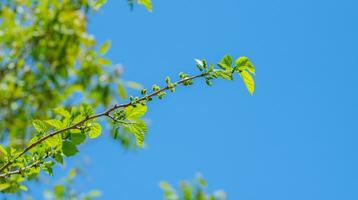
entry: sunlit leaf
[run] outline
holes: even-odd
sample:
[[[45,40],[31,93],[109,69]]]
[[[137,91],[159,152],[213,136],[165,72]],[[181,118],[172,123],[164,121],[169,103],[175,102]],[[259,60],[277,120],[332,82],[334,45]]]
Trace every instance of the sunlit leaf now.
[[[232,68],[231,64],[232,66],[232,59],[230,55],[225,55],[222,59],[218,64],[219,67],[225,70],[231,69]]]
[[[56,107],[58,108],[53,109],[55,113],[60,115],[66,118],[70,118],[71,115],[70,114],[65,108],[61,107]]]
[[[151,0],[138,0],[138,3],[144,6],[147,10],[151,12],[152,10],[152,5]]]
[[[248,58],[246,57],[239,57],[235,62],[235,66],[238,71],[239,69],[239,72],[245,70],[249,71],[250,73],[255,74],[255,68]]]
[[[90,116],[94,114],[94,112],[92,106],[88,104],[84,103],[82,103],[80,109],[81,114],[84,116]]]
[[[147,107],[144,105],[138,104],[136,107],[132,106],[130,106],[124,109],[126,118],[129,120],[133,120],[138,119],[143,116],[146,112],[147,111]]]
[[[250,94],[253,95],[254,91],[254,81],[251,75],[246,71],[242,71],[240,74],[241,77],[244,82],[245,85]]]
[[[47,126],[43,121],[39,120],[33,120],[32,125],[33,123],[34,128],[39,132],[42,133],[46,132],[47,128],[48,128]]]
[[[11,186],[9,183],[1,183],[0,186],[0,191],[1,191],[5,190]]]
[[[45,124],[46,123],[55,128],[56,129],[64,128],[63,127],[62,122],[59,120],[55,119],[51,119],[49,120],[45,120]]]
[[[61,149],[62,147],[62,138],[60,134],[58,134],[56,135],[51,137],[46,140],[45,142],[49,147]]]
[[[93,123],[91,127],[90,126],[90,131],[88,132],[89,138],[93,139],[98,137],[101,133],[101,125],[97,123]]]
[[[226,71],[222,70],[216,70],[218,71],[214,71],[213,74],[218,77],[222,78],[226,80],[232,80],[232,74],[231,70],[224,70]]]

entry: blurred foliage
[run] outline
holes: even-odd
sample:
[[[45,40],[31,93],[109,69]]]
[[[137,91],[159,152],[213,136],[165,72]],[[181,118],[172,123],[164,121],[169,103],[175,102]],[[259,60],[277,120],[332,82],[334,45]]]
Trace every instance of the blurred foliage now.
[[[162,182],[160,183],[160,187],[163,191],[163,200],[224,200],[226,199],[226,195],[222,190],[218,190],[216,191],[212,194],[208,194],[204,191],[207,186],[207,185],[206,181],[200,176],[202,175],[197,175],[197,176],[193,182],[194,183],[188,183],[190,182],[184,181],[180,182],[180,186],[179,191],[178,193],[171,185],[166,182]]]
[[[101,192],[97,190],[92,190],[88,192],[84,193],[79,193],[75,190],[73,186],[74,184],[74,179],[76,176],[78,169],[74,168],[69,171],[67,177],[63,178],[59,183],[54,185],[51,190],[45,190],[43,195],[45,200],[90,200],[95,199],[101,196]]]
[[[89,14],[98,10],[100,6],[99,1],[81,0],[11,0],[1,1],[0,8],[0,116],[0,138],[9,142],[12,146],[20,148],[26,144],[26,139],[30,138],[34,133],[28,126],[34,118],[49,118],[53,116],[49,109],[60,105],[69,106],[68,99],[75,95],[82,97],[85,101],[96,107],[101,105],[108,106],[117,92],[116,85],[121,85],[119,78],[121,74],[121,68],[108,67],[112,63],[102,55],[109,49],[109,41],[98,47],[95,37],[86,31]]]

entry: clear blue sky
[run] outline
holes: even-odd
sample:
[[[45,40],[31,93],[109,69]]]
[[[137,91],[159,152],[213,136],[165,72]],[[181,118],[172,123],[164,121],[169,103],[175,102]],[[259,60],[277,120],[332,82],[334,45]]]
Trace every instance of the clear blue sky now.
[[[257,69],[255,95],[250,97],[239,78],[235,82],[215,81],[212,88],[206,87],[201,80],[191,88],[181,88],[173,95],[169,95],[162,101],[149,104],[149,111],[146,117],[151,120],[150,131],[146,139],[147,149],[127,153],[105,133],[99,139],[88,142],[80,148],[82,156],[91,156],[91,164],[84,170],[90,179],[79,184],[84,191],[93,187],[103,191],[102,199],[138,200],[143,199],[161,199],[161,192],[157,184],[162,179],[175,184],[182,179],[191,179],[197,172],[201,172],[210,184],[209,190],[223,189],[227,192],[229,200],[358,200],[358,127],[358,95],[357,91],[358,55],[358,3],[354,0],[197,0],[165,1],[153,0],[154,12],[149,14],[141,7],[136,7],[132,13],[124,0],[109,0],[100,12],[90,20],[90,31],[95,34],[99,41],[112,40],[112,46],[108,55],[114,62],[123,64],[125,68],[124,79],[137,81],[146,86],[160,82],[168,75],[175,77],[179,71],[195,73],[194,58],[205,58],[211,62],[217,62],[226,52],[236,57],[245,55],[251,58]],[[71,163],[80,157],[68,159]]]

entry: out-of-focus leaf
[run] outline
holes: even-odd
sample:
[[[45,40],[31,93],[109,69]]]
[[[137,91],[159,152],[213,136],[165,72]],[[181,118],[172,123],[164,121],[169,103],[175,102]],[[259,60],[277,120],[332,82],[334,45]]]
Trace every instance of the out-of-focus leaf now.
[[[126,83],[128,87],[134,89],[139,90],[143,89],[143,86],[140,84],[136,82],[132,81],[127,81]]]
[[[151,0],[138,0],[138,3],[142,5],[150,12],[152,12],[152,5]]]
[[[107,41],[102,44],[99,49],[99,53],[103,55],[104,54],[107,52],[110,47],[111,43],[108,39]]]
[[[125,89],[122,83],[118,83],[117,86],[117,91],[119,95],[122,99],[126,99],[126,94]]]

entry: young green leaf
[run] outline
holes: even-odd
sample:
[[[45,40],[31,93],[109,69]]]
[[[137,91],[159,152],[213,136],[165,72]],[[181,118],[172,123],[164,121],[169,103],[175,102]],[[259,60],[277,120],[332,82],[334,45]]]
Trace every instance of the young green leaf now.
[[[55,149],[61,149],[62,147],[62,136],[60,135],[57,135],[53,136],[47,139],[45,142],[47,145],[47,146],[51,147]]]
[[[71,117],[70,113],[64,108],[62,107],[58,107],[52,110],[55,112],[55,113],[60,115],[66,118],[70,118]]]
[[[231,70],[216,70],[218,71],[214,71],[213,74],[214,75],[218,77],[222,78],[226,80],[232,80],[232,74]]]
[[[56,129],[64,128],[63,127],[63,126],[62,122],[56,119],[49,119],[51,120],[47,120],[44,122],[55,128]]]
[[[238,57],[240,58],[236,59],[235,64],[235,66],[242,67],[240,66],[245,66],[248,61],[249,63],[249,59],[248,58],[243,56],[244,57]]]
[[[138,119],[143,116],[146,112],[147,111],[147,107],[144,105],[138,104],[136,107],[130,106],[126,108],[125,108],[124,112],[125,110],[125,115],[128,120],[134,120]]]
[[[225,55],[222,59],[218,64],[219,67],[225,70],[231,69],[232,67],[231,68],[232,63],[232,59],[230,55]]]
[[[254,81],[251,75],[246,71],[242,71],[240,74],[241,77],[244,82],[245,85],[250,94],[253,95],[254,91]]]
[[[51,176],[53,176],[53,172],[52,167],[54,164],[54,162],[52,161],[46,161],[48,162],[44,162],[43,165],[43,170],[48,174]]]
[[[80,109],[81,114],[84,116],[90,116],[94,114],[93,108],[88,104],[84,103],[82,103]]]
[[[248,58],[246,57],[239,57],[235,62],[235,67],[238,71],[239,72],[244,70],[248,70],[250,73],[255,74],[255,68]]]
[[[145,136],[146,132],[147,134],[148,129],[144,121],[140,120],[135,120],[137,121],[131,121],[131,122],[127,124],[123,124],[123,125],[127,132],[133,133],[136,139],[136,142],[141,148],[143,145],[144,140]]]
[[[46,132],[47,128],[48,128],[47,126],[43,121],[39,120],[33,120],[32,125],[33,123],[34,128],[39,132],[42,133]]]
[[[93,139],[98,137],[101,133],[101,127],[99,123],[93,123],[91,127],[90,126],[90,131],[88,132],[89,138]]]

